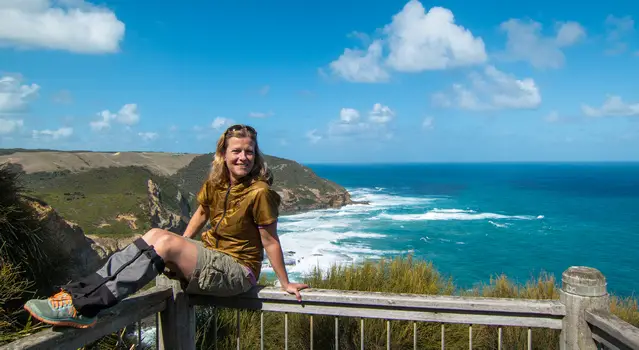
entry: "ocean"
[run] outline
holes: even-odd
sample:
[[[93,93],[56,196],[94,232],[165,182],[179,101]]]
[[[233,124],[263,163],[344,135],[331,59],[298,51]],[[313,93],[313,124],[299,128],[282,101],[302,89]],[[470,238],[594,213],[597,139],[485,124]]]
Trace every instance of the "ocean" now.
[[[365,260],[411,254],[415,257],[431,261],[442,274],[452,278],[459,288],[465,289],[481,282],[488,283],[491,277],[503,273],[520,284],[544,272],[553,273],[560,283],[562,272],[570,266],[583,265],[599,269],[607,278],[609,292],[622,296],[636,295],[639,290],[639,163],[478,163],[470,164],[308,165],[318,176],[331,180],[345,187],[356,201],[368,201],[368,204],[349,205],[339,209],[319,210],[281,217],[278,228],[291,279],[298,280],[315,266],[326,268],[333,264],[356,264]],[[265,264],[263,272],[272,275],[272,270]]]

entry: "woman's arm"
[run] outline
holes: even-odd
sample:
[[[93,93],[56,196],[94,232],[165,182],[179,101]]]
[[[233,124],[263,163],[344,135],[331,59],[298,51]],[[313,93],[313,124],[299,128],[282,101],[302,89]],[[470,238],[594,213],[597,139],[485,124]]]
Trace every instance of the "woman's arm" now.
[[[286,290],[288,293],[296,295],[297,300],[301,302],[301,295],[298,291],[310,287],[306,284],[290,283],[288,277],[284,263],[283,254],[277,232],[277,223],[272,223],[274,224],[259,228],[262,243],[272,266],[280,282],[282,289]]]
[[[210,214],[209,207],[205,207],[201,205],[199,206],[191,218],[187,227],[183,235],[185,237],[189,238],[193,238],[197,236],[206,223],[209,218]]]

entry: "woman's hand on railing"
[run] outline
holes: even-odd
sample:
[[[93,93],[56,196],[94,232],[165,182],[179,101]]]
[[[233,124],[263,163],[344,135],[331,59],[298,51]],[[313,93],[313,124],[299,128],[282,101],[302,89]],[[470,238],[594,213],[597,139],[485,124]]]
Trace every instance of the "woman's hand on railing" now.
[[[289,283],[285,286],[282,286],[282,289],[288,292],[288,293],[296,295],[297,300],[300,302],[302,301],[301,295],[299,291],[310,287],[306,284],[296,283]]]

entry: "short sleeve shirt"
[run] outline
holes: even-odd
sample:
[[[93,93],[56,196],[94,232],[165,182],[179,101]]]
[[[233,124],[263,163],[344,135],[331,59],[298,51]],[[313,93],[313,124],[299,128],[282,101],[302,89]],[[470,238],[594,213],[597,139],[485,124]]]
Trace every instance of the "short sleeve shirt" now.
[[[202,241],[205,247],[221,251],[229,255],[252,270],[258,279],[263,258],[263,247],[258,227],[270,225],[278,220],[281,197],[265,182],[259,181],[245,182],[230,186],[217,186],[207,180],[203,185],[197,195],[197,200],[200,205],[209,208],[211,229],[202,234]]]

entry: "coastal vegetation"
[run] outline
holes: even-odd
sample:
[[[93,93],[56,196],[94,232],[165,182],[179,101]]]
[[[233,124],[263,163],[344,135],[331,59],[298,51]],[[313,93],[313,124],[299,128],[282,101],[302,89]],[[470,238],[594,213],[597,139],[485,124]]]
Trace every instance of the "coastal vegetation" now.
[[[191,209],[197,205],[195,197],[210,170],[213,154],[175,154],[147,152],[121,152],[116,153],[96,152],[66,152],[45,150],[1,149],[0,161],[20,175],[24,191],[54,208],[62,217],[78,225],[88,235],[126,237],[146,232],[151,226],[149,218],[149,198],[148,179],[161,188],[163,208],[174,213],[184,212],[184,203],[178,200],[178,191]],[[350,203],[350,196],[342,186],[318,176],[309,168],[291,160],[265,155],[265,160],[275,179],[273,188],[282,194],[281,214],[285,215],[308,210],[337,207]]]
[[[34,196],[42,200],[54,208],[62,217],[79,225],[86,234],[129,236],[133,234],[142,234],[150,229],[147,182],[150,179],[159,185],[165,195],[163,203],[167,209],[179,212],[176,196],[178,189],[175,183],[166,177],[154,173],[146,168],[134,166],[91,169],[81,172],[62,171],[27,174],[22,175],[26,187]]]
[[[503,275],[496,275],[486,283],[480,283],[470,290],[457,290],[451,277],[447,277],[438,272],[431,262],[415,259],[410,256],[399,256],[389,260],[369,261],[359,265],[347,266],[333,266],[325,271],[316,269],[302,280],[313,288],[435,295],[452,295],[509,298],[544,299],[558,299],[560,287],[552,274],[543,273],[521,284],[514,281]],[[243,348],[260,348],[260,311],[240,311],[240,341]],[[309,315],[288,314],[289,348],[298,349],[308,348],[310,341]],[[220,309],[218,313],[218,349],[233,349],[236,345],[236,310]],[[284,349],[284,315],[280,313],[264,313],[264,332],[266,349]],[[333,316],[313,316],[314,347],[318,349],[334,348],[335,325]],[[339,349],[360,349],[360,319],[339,317]],[[611,312],[629,323],[639,327],[639,311],[637,299],[629,297],[623,298],[611,296],[610,301]],[[386,324],[384,320],[365,320],[365,349],[386,349]],[[391,340],[393,349],[413,349],[413,325],[411,321],[391,321]],[[440,349],[441,324],[419,322],[417,326],[418,349]],[[201,307],[197,309],[198,339],[198,349],[212,349],[212,308]],[[498,328],[473,324],[473,349],[497,349]],[[448,324],[445,329],[446,348],[454,349],[468,348],[468,325]],[[503,349],[522,349],[526,347],[527,329],[515,327],[503,327]],[[558,349],[559,331],[546,329],[533,329],[532,334],[535,349]],[[260,282],[263,286],[273,283],[263,278]]]
[[[52,292],[52,287],[64,273],[65,264],[55,252],[55,243],[48,239],[42,225],[38,220],[35,211],[28,203],[28,198],[16,172],[11,170],[8,165],[0,165],[0,344],[11,341],[34,331],[39,327],[34,328],[22,310],[23,302],[34,295],[44,295]]]

